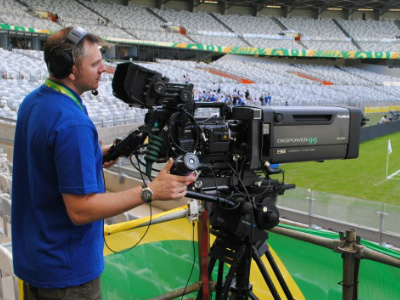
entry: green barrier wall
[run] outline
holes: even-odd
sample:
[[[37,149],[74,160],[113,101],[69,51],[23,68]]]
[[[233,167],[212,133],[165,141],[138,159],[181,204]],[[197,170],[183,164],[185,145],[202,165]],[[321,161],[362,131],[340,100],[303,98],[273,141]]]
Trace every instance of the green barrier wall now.
[[[149,299],[186,285],[192,268],[194,254],[196,259],[192,276],[189,284],[195,283],[198,279],[199,271],[197,261],[197,242],[178,240],[164,240],[166,241],[153,242],[138,246],[127,252],[105,255],[106,267],[102,276],[103,300]],[[342,262],[341,255],[325,248],[279,235],[271,233],[268,242],[277,254],[297,284],[307,300],[334,300],[341,299],[342,287],[340,283],[342,279]],[[359,275],[359,300],[389,300],[400,299],[400,269],[372,261],[362,260]],[[400,254],[365,241],[366,246],[385,253],[400,259]],[[306,232],[325,237],[337,239],[339,235],[310,230],[301,230]],[[193,295],[188,295],[183,298],[195,297]],[[214,280],[216,275],[214,269]]]
[[[396,60],[400,59],[400,52],[393,52],[383,51],[379,52],[365,51],[350,51],[328,50],[316,50],[294,49],[266,48],[239,47],[229,46],[202,45],[198,44],[177,43],[146,41],[140,40],[126,39],[107,37],[102,37],[107,41],[114,43],[137,44],[165,47],[211,51],[217,53],[258,56],[268,56],[277,57],[281,56],[288,57],[303,57],[326,58],[362,59],[383,59]],[[37,33],[53,34],[53,32],[49,30],[41,30],[27,27],[10,25],[8,24],[0,24],[0,29]]]

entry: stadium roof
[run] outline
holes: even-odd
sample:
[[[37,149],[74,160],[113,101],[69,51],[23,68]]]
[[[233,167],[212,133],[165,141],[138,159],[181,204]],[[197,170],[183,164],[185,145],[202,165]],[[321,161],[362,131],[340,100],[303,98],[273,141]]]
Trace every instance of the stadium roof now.
[[[390,10],[395,10],[400,9],[400,0],[323,0],[325,1],[319,0],[197,0],[198,2],[219,3],[225,3],[228,7],[233,5],[254,6],[260,9],[266,6],[285,8],[292,12],[293,9],[308,8],[321,10],[330,9],[338,9],[347,10],[351,12],[360,9],[368,11],[377,11],[381,15]],[[164,2],[168,2],[168,0],[164,0]]]

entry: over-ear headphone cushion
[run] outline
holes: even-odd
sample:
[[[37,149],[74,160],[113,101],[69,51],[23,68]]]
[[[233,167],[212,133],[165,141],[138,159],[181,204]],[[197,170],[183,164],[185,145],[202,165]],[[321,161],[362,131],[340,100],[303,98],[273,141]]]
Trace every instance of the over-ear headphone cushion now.
[[[68,76],[72,71],[73,61],[71,53],[70,53],[63,51],[56,51],[56,52],[52,54],[48,62],[48,67],[49,71],[52,75],[58,79],[62,79]]]

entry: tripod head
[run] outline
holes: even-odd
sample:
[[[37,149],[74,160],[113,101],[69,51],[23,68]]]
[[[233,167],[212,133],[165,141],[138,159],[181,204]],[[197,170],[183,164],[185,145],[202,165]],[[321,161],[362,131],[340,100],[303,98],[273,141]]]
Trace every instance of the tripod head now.
[[[279,221],[279,211],[276,205],[276,200],[277,196],[283,194],[286,189],[294,188],[294,185],[287,185],[277,180],[269,179],[259,186],[255,185],[246,187],[250,197],[249,200],[240,193],[236,192],[231,193],[230,197],[237,205],[233,207],[229,207],[225,205],[215,204],[211,207],[209,217],[211,226],[214,231],[224,232],[226,234],[234,236],[247,238],[252,242],[267,239],[268,236],[266,231],[278,225]],[[232,191],[229,188],[223,192],[223,196]]]

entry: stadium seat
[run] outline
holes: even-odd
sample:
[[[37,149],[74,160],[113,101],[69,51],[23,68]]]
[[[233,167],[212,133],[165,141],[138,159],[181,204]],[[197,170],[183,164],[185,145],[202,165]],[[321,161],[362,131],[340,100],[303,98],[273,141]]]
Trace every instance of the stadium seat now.
[[[9,223],[11,226],[11,200],[8,194],[2,194],[0,195],[1,207],[1,213],[3,221],[3,225],[4,233],[6,237],[11,237],[11,233],[9,233],[8,226]]]
[[[0,299],[5,300],[16,300],[20,299],[19,293],[18,282],[18,278],[14,274],[13,270],[12,246],[11,242],[7,243],[0,244],[0,269],[1,273],[0,290]],[[12,279],[12,285],[13,289],[12,298],[5,297],[5,284],[7,279]],[[11,296],[8,293],[7,296]]]
[[[2,193],[6,193],[10,194],[11,192],[11,178],[10,178],[4,174],[0,174],[0,189],[4,192]]]

